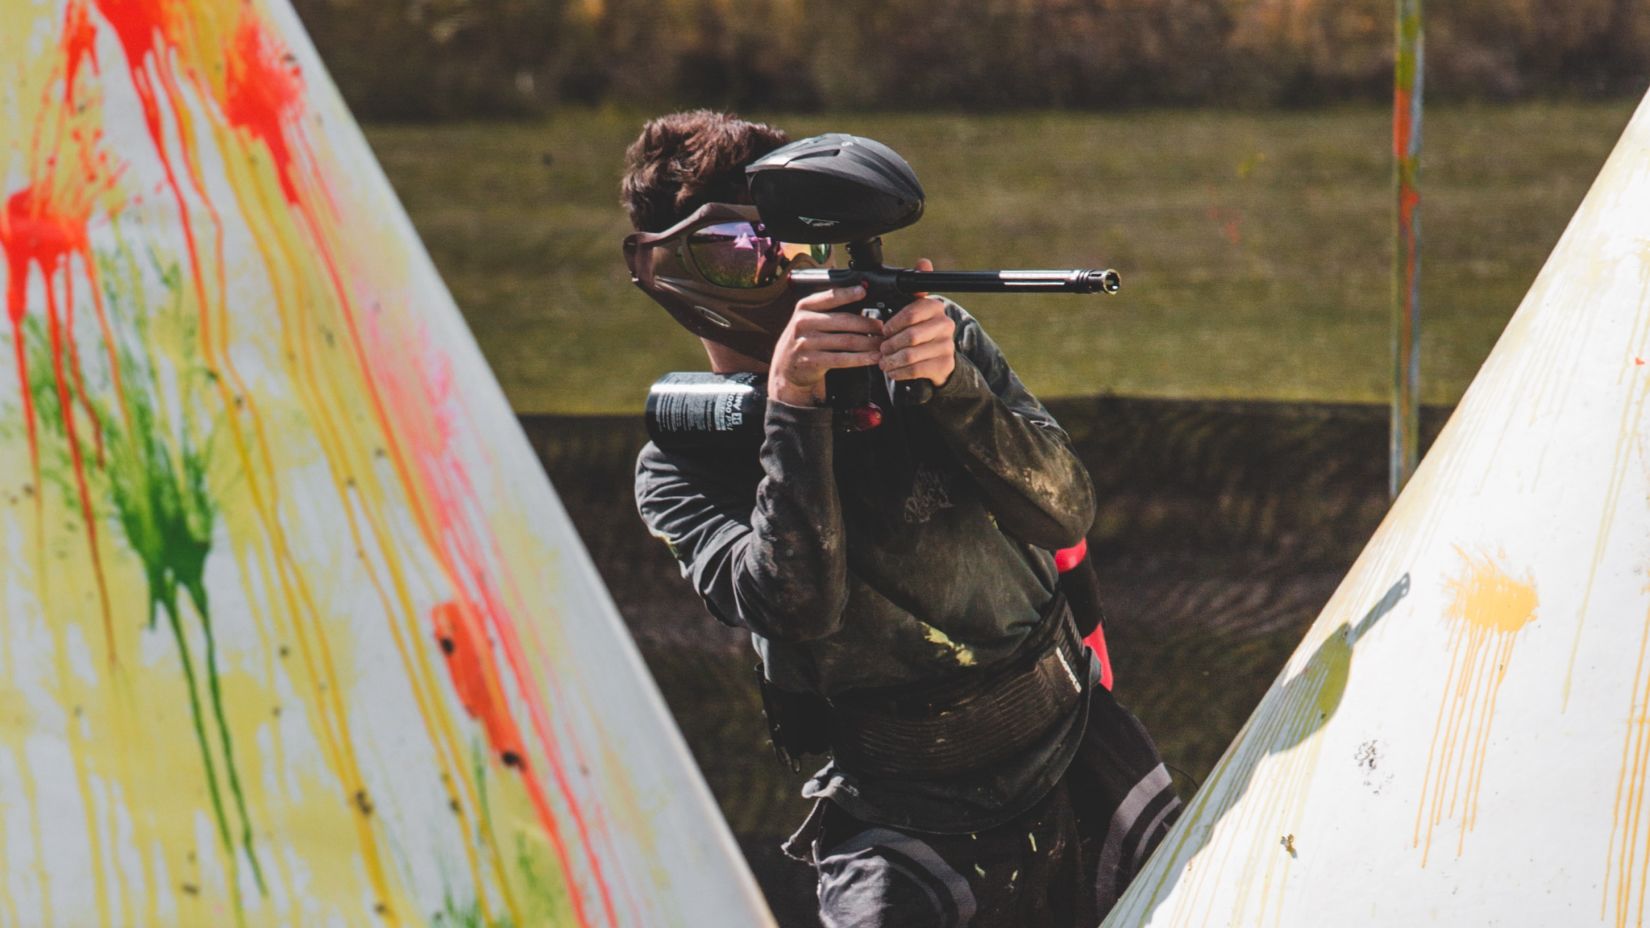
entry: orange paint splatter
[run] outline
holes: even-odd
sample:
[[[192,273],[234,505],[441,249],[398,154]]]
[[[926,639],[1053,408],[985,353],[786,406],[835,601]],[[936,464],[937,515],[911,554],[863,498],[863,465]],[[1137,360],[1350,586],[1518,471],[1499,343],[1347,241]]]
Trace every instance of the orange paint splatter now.
[[[1449,622],[1450,666],[1435,725],[1415,826],[1414,846],[1422,848],[1422,867],[1426,864],[1435,830],[1446,818],[1454,818],[1459,824],[1456,856],[1463,852],[1465,837],[1475,824],[1478,798],[1499,693],[1519,632],[1537,617],[1538,599],[1531,577],[1516,579],[1489,556],[1474,557],[1462,552],[1464,574],[1449,583],[1454,596],[1444,618]]]
[[[510,713],[506,698],[499,684],[499,674],[490,640],[474,608],[454,600],[436,605],[432,612],[435,635],[443,653],[459,699],[468,714],[480,722],[496,757],[508,766],[526,767],[519,728]]]
[[[422,489],[430,495],[439,535],[430,539],[460,584],[475,591],[473,610],[478,620],[499,643],[517,691],[524,696],[536,741],[546,759],[553,782],[567,800],[567,809],[587,858],[608,923],[618,922],[612,892],[596,852],[591,828],[577,802],[551,730],[548,713],[536,690],[513,618],[488,569],[487,542],[472,528],[469,517],[477,508],[475,492],[468,474],[450,445],[455,431],[449,416],[455,409],[451,392],[453,386],[449,358],[425,345],[419,354],[423,364],[411,366],[408,380],[386,375],[383,387],[389,406],[399,414],[395,434],[408,446]],[[543,786],[523,762],[521,770],[540,819],[571,881],[573,872],[569,856]],[[582,894],[570,886],[570,897],[581,924],[588,924]],[[376,341],[383,337],[369,316],[370,330]],[[501,671],[490,662],[487,667],[496,680]]]
[[[548,798],[523,749],[519,728],[511,714],[500,683],[501,675],[492,651],[492,644],[473,604],[449,601],[437,605],[431,613],[437,641],[443,652],[458,696],[467,713],[481,723],[490,746],[502,763],[518,770],[537,814],[543,824],[569,881],[569,893],[579,925],[589,925],[581,896],[572,885],[573,873],[569,865],[570,855],[558,828]],[[609,922],[613,924],[613,913],[609,902]]]

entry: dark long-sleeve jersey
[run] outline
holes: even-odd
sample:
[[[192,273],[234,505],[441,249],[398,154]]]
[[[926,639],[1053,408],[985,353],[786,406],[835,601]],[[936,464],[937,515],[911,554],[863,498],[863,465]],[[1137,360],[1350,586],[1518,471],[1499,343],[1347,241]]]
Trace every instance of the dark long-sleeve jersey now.
[[[651,532],[666,542],[711,612],[724,622],[749,629],[771,682],[784,688],[833,696],[857,690],[972,675],[1010,656],[1039,622],[1054,595],[1057,574],[1050,551],[1073,544],[1087,532],[1094,515],[1093,485],[1056,422],[1015,376],[996,346],[968,313],[949,302],[946,309],[956,323],[956,370],[925,407],[897,411],[883,427],[859,434],[833,431],[831,410],[769,402],[760,454],[665,451],[650,443],[639,457],[636,490],[639,510]],[[1039,798],[1065,769],[1082,728],[1080,710],[1023,755],[988,770],[942,781],[878,780],[830,764],[811,781],[804,794],[829,797],[863,820],[940,832],[971,832],[1008,819]]]

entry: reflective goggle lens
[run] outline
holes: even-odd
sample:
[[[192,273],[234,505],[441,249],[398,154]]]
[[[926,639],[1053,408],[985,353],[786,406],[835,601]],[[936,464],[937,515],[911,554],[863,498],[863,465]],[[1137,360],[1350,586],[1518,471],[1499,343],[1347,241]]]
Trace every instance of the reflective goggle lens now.
[[[778,244],[787,262],[794,262],[799,259],[806,259],[814,265],[819,266],[825,266],[830,262],[832,253],[832,246],[828,244],[796,244],[783,242]]]
[[[736,221],[707,226],[691,234],[686,243],[695,264],[708,283],[718,286],[737,289],[759,288],[771,284],[801,259],[822,266],[830,260],[831,246],[782,243],[763,234],[761,227],[748,222]]]

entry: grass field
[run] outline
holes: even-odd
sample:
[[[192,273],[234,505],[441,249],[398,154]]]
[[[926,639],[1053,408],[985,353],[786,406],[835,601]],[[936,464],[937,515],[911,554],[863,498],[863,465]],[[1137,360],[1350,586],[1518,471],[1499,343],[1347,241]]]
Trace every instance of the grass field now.
[[[967,301],[1035,392],[1045,396],[1112,395],[1384,402],[1390,390],[1391,199],[1389,112],[1365,108],[1259,113],[1176,111],[1111,114],[751,116],[776,122],[796,136],[846,130],[888,141],[914,165],[929,195],[924,220],[886,240],[890,264],[931,257],[939,268],[1114,266],[1125,276],[1119,297],[970,297]],[[645,114],[568,110],[543,123],[368,127],[368,135],[517,411],[582,413],[638,411],[649,383],[663,371],[704,369],[699,345],[629,283],[618,246],[628,227],[616,202],[620,158]],[[1624,126],[1634,104],[1611,103],[1432,108],[1426,115],[1423,163],[1423,400],[1450,404],[1459,397],[1528,287]]]

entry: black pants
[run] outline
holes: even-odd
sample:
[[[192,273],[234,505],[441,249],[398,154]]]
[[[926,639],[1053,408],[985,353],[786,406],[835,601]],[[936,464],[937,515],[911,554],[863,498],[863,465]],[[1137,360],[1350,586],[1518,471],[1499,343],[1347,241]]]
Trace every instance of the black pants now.
[[[860,822],[832,804],[827,807],[814,848],[821,918],[826,928],[913,928],[1023,926],[1097,926],[1177,817],[1181,806],[1154,745],[1143,726],[1104,689],[1094,689],[1088,728],[1072,766],[1046,797],[1007,824],[975,834],[937,835]]]

